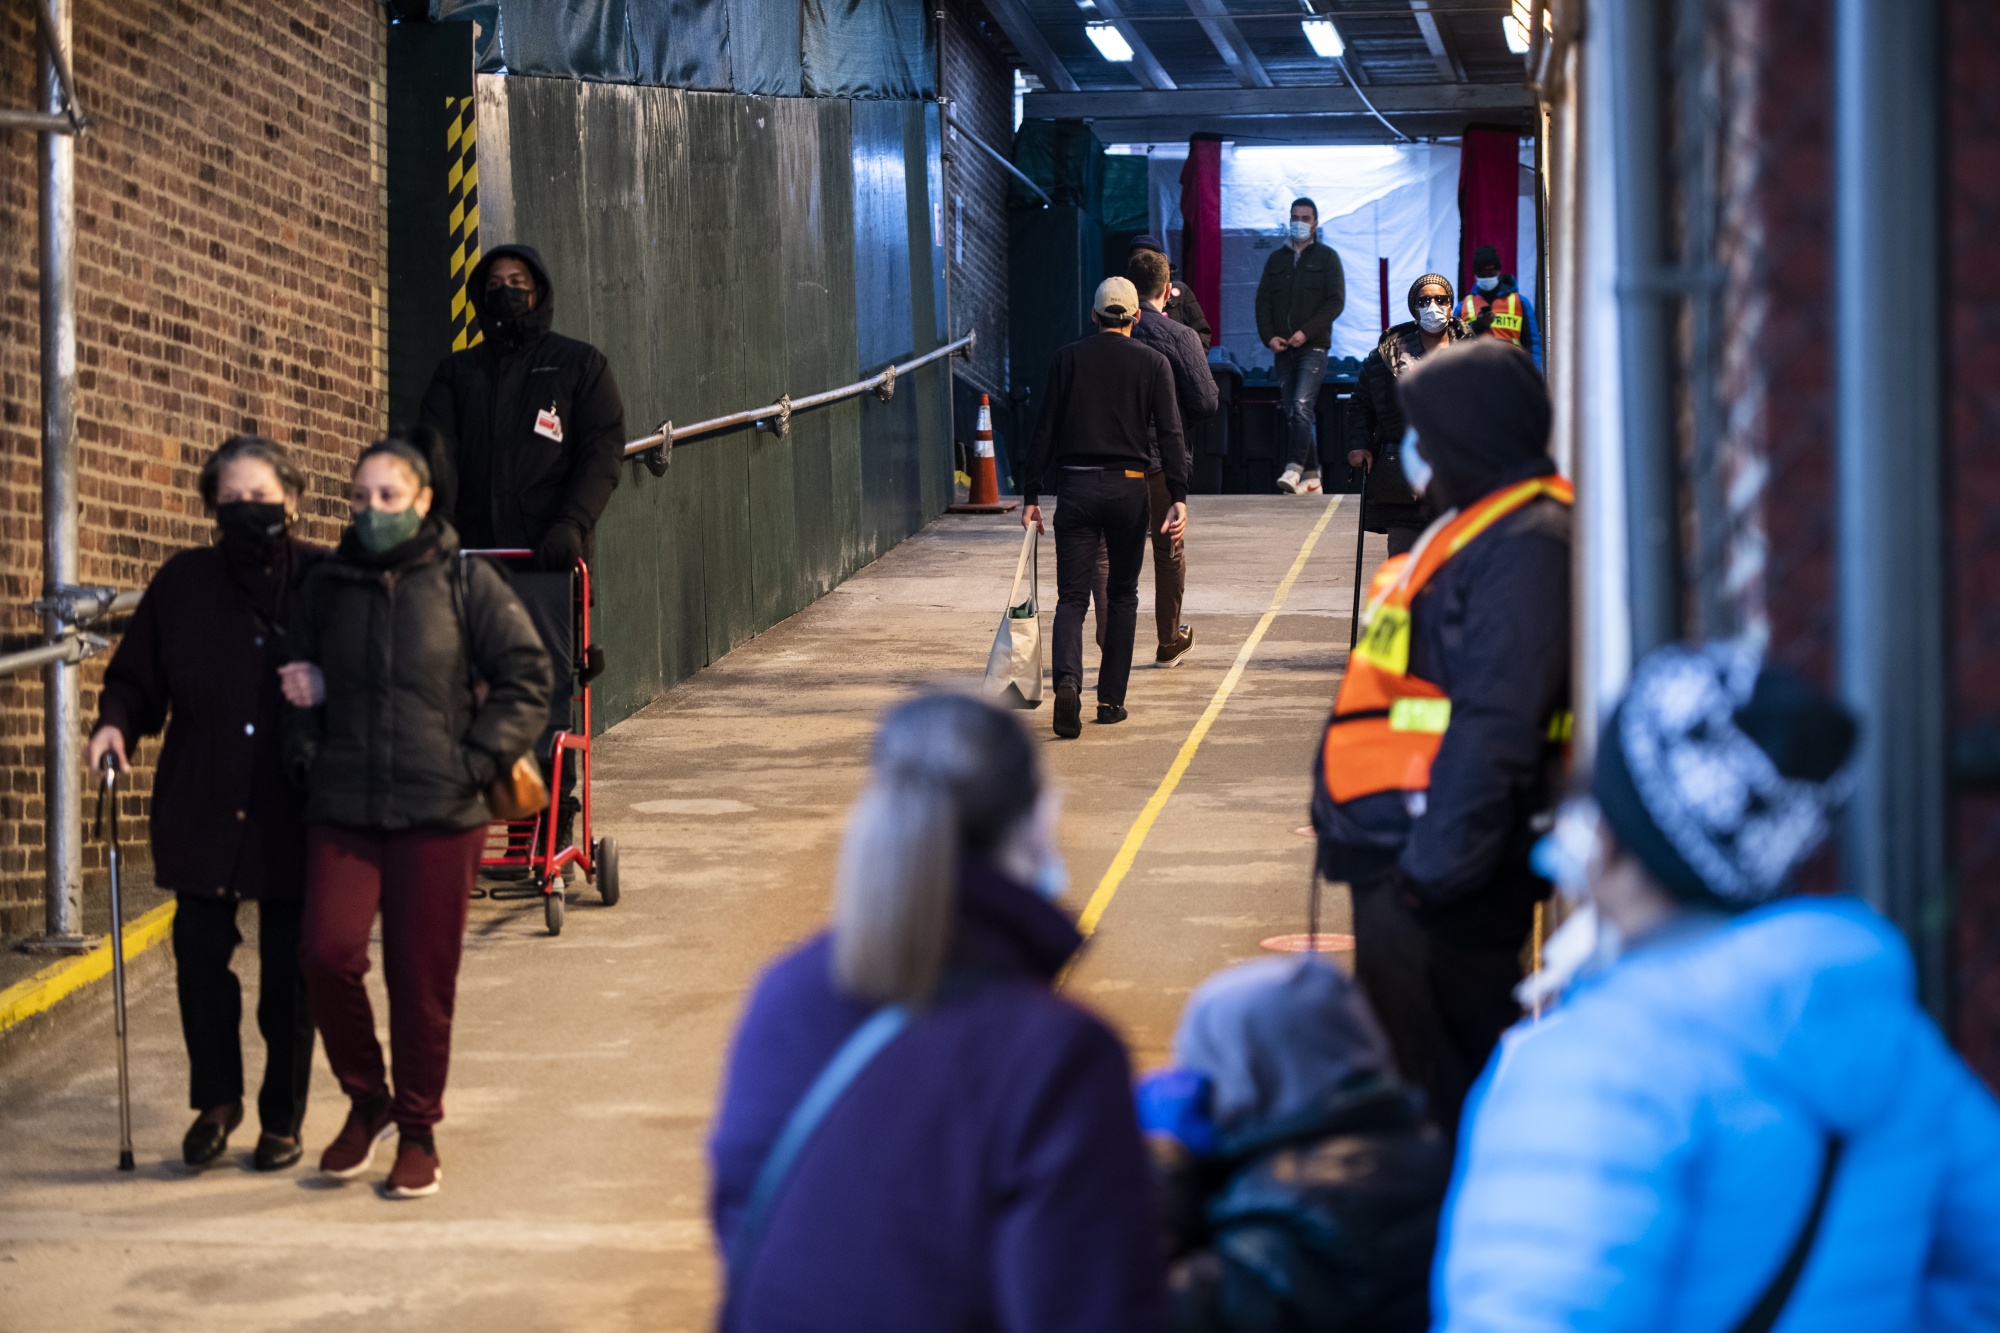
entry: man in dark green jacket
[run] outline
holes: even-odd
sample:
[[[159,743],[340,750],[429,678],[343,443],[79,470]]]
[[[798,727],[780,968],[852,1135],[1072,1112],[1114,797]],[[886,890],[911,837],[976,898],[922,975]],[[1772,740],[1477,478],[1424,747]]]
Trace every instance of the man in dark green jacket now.
[[[1257,289],[1255,310],[1260,341],[1274,353],[1280,400],[1288,426],[1287,464],[1278,481],[1278,489],[1291,493],[1318,493],[1321,489],[1315,431],[1317,399],[1326,368],[1331,327],[1344,308],[1344,271],[1337,252],[1316,240],[1318,225],[1317,206],[1310,198],[1298,198],[1291,205],[1286,245],[1271,254]]]

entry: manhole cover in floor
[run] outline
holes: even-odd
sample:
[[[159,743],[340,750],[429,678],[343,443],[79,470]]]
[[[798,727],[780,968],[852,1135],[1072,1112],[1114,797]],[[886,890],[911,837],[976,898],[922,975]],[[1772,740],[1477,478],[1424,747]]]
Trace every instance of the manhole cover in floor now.
[[[1260,942],[1262,948],[1269,951],[1293,953],[1313,952],[1332,953],[1353,951],[1355,947],[1354,936],[1347,934],[1322,933],[1315,937],[1304,933],[1283,935],[1266,938]]]

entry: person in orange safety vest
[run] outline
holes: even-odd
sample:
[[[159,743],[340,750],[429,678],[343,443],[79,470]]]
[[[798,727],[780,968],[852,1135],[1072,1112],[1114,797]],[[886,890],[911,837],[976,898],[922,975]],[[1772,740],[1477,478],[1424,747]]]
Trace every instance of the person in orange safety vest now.
[[[1538,369],[1542,367],[1542,354],[1533,308],[1524,294],[1520,292],[1513,274],[1502,273],[1498,249],[1491,245],[1480,245],[1474,252],[1472,285],[1456,313],[1474,336],[1490,336],[1511,342],[1531,354]]]
[[[1432,1113],[1449,1132],[1466,1093],[1502,1032],[1520,1016],[1513,993],[1535,906],[1550,886],[1529,868],[1529,852],[1557,791],[1569,727],[1571,488],[1547,454],[1550,401],[1530,358],[1500,339],[1476,339],[1441,349],[1412,368],[1398,386],[1410,431],[1403,444],[1406,474],[1442,511],[1411,552],[1386,562],[1372,582],[1364,625],[1316,755],[1313,815],[1322,874],[1351,885],[1357,974],[1388,1036],[1402,1075],[1426,1090]]]

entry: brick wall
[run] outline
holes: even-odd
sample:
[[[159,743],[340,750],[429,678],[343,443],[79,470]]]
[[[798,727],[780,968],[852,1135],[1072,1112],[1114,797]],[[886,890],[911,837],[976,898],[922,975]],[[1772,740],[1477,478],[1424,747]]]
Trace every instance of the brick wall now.
[[[201,460],[219,440],[237,431],[265,434],[290,447],[309,477],[306,536],[331,539],[349,460],[385,423],[383,114],[384,20],[374,0],[305,0],[276,9],[246,0],[76,0],[74,69],[93,128],[79,141],[77,167],[82,581],[138,588],[174,550],[208,541],[211,530],[192,488]],[[0,131],[0,634],[10,648],[32,643],[38,629],[26,606],[41,590],[36,137]],[[40,676],[0,677],[0,934],[38,930],[43,916]],[[32,7],[21,3],[0,16],[0,105],[31,106],[37,82]],[[100,662],[86,665],[86,719],[93,713]]]
[[[2000,90],[1990,73],[2000,55],[2000,12],[1987,0],[1946,0],[1944,15],[1945,248],[1941,265],[1947,298],[1945,437],[1947,482],[1950,726],[1953,736],[2000,729],[2000,447],[2000,315],[1963,276],[1979,270],[2000,231]],[[2000,1089],[2000,792],[1961,792],[1953,802],[1951,845],[1959,901],[1953,955],[1954,1037],[1990,1086]]]
[[[952,155],[949,172],[950,201],[946,240],[955,332],[974,330],[978,334],[974,359],[957,370],[958,379],[1000,400],[1007,388],[1007,173],[988,154],[958,135],[946,139]],[[1000,52],[994,24],[975,0],[953,0],[947,7],[945,86],[953,118],[997,151],[1010,154],[1013,137],[1012,69]]]

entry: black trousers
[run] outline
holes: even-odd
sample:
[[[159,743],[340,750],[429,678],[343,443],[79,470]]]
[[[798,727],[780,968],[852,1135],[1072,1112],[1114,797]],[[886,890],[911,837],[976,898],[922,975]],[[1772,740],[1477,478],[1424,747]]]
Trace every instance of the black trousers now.
[[[1148,533],[1153,555],[1156,619],[1159,647],[1163,651],[1172,647],[1178,639],[1185,591],[1185,561],[1184,538],[1163,532],[1172,503],[1162,472],[1147,473],[1150,509]],[[1108,555],[1100,544],[1092,593],[1097,647],[1104,648],[1109,584]]]
[[[528,572],[510,574],[510,580],[550,656],[553,683],[549,721],[535,748],[546,775],[550,770],[554,738],[559,731],[574,729],[575,611],[576,577],[573,572]],[[560,794],[565,815],[580,807],[576,797],[578,754],[565,754]]]
[[[242,1099],[244,1086],[240,1033],[242,989],[231,967],[232,952],[243,942],[236,923],[239,900],[180,895],[172,928],[181,1021],[190,1064],[190,1107],[203,1112]],[[263,1132],[296,1138],[305,1113],[315,1037],[307,1007],[300,955],[303,904],[298,901],[259,902],[259,989],[257,1021],[267,1049],[264,1074],[257,1101]]]
[[[1512,991],[1522,978],[1520,954],[1524,939],[1511,943],[1471,943],[1443,936],[1426,926],[1418,913],[1404,902],[1389,880],[1353,887],[1356,974],[1382,1026],[1404,1081],[1424,1089],[1433,1119],[1455,1141],[1462,1103],[1503,1032],[1521,1016]]]
[[[1082,626],[1089,608],[1100,546],[1105,550],[1108,566],[1107,606],[1097,693],[1099,703],[1123,705],[1129,680],[1136,628],[1139,578],[1143,566],[1150,508],[1148,484],[1143,474],[1132,476],[1122,470],[1063,470],[1060,500],[1053,520],[1057,557],[1058,604],[1054,630],[1052,674],[1055,687],[1082,687]]]

